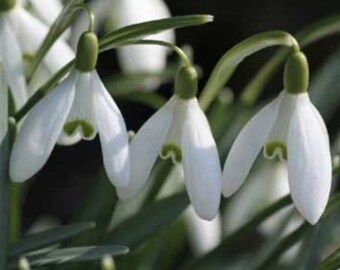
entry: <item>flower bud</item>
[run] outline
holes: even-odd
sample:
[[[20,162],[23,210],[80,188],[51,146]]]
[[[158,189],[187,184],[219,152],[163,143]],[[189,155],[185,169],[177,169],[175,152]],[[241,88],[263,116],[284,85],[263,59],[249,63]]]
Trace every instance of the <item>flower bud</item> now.
[[[292,53],[288,59],[285,66],[284,75],[284,84],[285,90],[291,94],[298,94],[302,93],[307,92],[309,81],[309,68],[307,59],[303,52]]]
[[[97,62],[98,56],[99,45],[98,44],[98,39],[95,33],[93,32],[86,32],[82,34],[78,43],[76,58],[76,69],[83,72],[88,72],[94,70]]]
[[[190,66],[184,66],[186,67],[181,67],[177,74],[175,82],[175,93],[182,99],[190,99],[196,96],[197,92],[198,85],[197,78],[198,77],[197,72],[194,67]]]

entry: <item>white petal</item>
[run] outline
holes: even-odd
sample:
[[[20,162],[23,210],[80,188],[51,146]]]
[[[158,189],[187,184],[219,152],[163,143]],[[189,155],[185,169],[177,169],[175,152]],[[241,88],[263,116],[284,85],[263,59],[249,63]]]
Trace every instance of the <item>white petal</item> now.
[[[296,112],[293,116],[288,136],[288,163],[289,181],[292,198],[299,212],[307,219],[309,223],[314,224],[318,221],[326,206],[329,197],[331,185],[332,173],[331,158],[329,142],[327,131],[325,125],[318,112],[312,104],[306,94],[301,96],[296,108]]]
[[[30,112],[23,124],[14,144],[10,159],[10,174],[12,181],[21,182],[26,180],[32,176],[40,170],[46,162],[58,138],[71,107],[74,96],[74,81],[77,74],[73,73],[54,90],[38,103]]]
[[[37,0],[29,0],[32,5],[34,9],[41,19],[49,25],[53,25],[52,24],[56,19],[61,12],[63,8],[62,2],[59,0],[43,0],[45,1]]]
[[[194,252],[198,256],[204,254],[212,250],[220,244],[222,237],[222,223],[220,215],[218,215],[211,221],[201,220],[203,219],[199,218],[192,207],[190,207],[185,211],[186,222],[188,233],[189,241]]]
[[[15,29],[19,42],[23,52],[29,54],[34,55],[42,43],[48,32],[47,26],[45,25],[32,15],[23,9],[17,6],[11,13],[11,23]],[[46,65],[51,73],[53,74],[61,68],[71,60],[73,59],[74,55],[73,51],[67,44],[64,40],[58,39],[52,46],[46,55],[43,61]]]
[[[93,100],[94,88],[91,84],[93,76],[91,72],[79,72],[77,78],[75,85],[75,96],[73,104],[70,112],[65,123],[63,131],[60,135],[58,140],[58,144],[65,145],[70,145],[74,144],[78,142],[82,139],[86,140],[90,140],[94,139],[97,133],[96,128],[94,116],[94,105]]]
[[[165,68],[167,55],[168,50],[164,47],[152,45],[135,45],[133,46],[128,46],[118,49],[119,60],[124,71],[128,73],[149,72],[158,72]],[[117,26],[122,27],[129,25],[146,21],[167,18],[171,16],[166,4],[161,0],[138,1],[130,0],[121,1],[118,7],[119,11],[118,15]],[[174,31],[168,31],[149,36],[146,38],[149,39],[161,40],[169,42],[174,42]]]
[[[182,152],[183,150],[183,166],[186,186],[190,199],[197,214],[202,218],[207,220],[211,220],[217,215],[219,207],[221,194],[221,168],[218,154],[215,142],[210,129],[208,121],[199,106],[196,98],[189,101],[191,103],[188,110],[187,121],[184,126],[183,131]]]
[[[20,109],[27,100],[28,96],[25,79],[24,70],[21,51],[19,46],[18,41],[14,35],[11,27],[8,22],[8,17],[4,15],[0,15],[0,53],[3,64],[6,80],[11,90],[17,109]]]
[[[150,174],[152,168],[162,147],[164,141],[171,124],[173,117],[173,109],[177,100],[173,97],[143,125],[131,141],[130,146],[131,172],[131,181],[128,188],[121,188],[117,190],[120,199],[128,199],[137,194],[142,188],[146,182]]]
[[[100,139],[102,149],[104,165],[107,175],[113,184],[118,187],[123,187],[129,185],[130,175],[130,163],[128,143],[128,136],[124,120],[119,109],[111,97],[102,83],[95,70],[92,74],[91,85],[94,92],[93,95],[94,116],[96,125]]]
[[[237,137],[232,146],[224,165],[222,178],[223,192],[224,196],[228,197],[235,193],[245,180],[255,160],[264,144],[269,133],[275,121],[278,110],[278,105],[280,101],[280,96],[271,102],[262,109],[246,124]]]

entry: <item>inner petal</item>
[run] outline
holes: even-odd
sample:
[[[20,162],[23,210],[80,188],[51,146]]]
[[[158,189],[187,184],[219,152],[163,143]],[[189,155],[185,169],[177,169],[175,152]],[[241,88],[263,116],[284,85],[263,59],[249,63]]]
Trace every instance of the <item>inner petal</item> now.
[[[296,109],[297,95],[288,94],[285,90],[281,94],[281,100],[279,105],[279,109],[277,118],[275,122],[264,146],[264,156],[269,159],[277,158],[280,160],[287,160],[288,155],[288,151],[286,145],[288,133],[289,128],[293,114]]]
[[[183,134],[183,127],[187,114],[188,106],[188,102],[181,99],[174,97],[177,99],[174,111],[173,119],[165,140],[160,153],[160,157],[164,159],[171,158],[174,164],[178,164],[176,163],[181,163],[182,159],[182,154],[181,145]]]
[[[92,140],[96,135],[96,130],[94,122],[93,107],[93,92],[90,86],[90,73],[80,73],[76,85],[75,98],[69,115],[64,125],[62,133],[60,137],[59,143],[64,144],[72,144],[77,142],[82,139],[87,140]]]

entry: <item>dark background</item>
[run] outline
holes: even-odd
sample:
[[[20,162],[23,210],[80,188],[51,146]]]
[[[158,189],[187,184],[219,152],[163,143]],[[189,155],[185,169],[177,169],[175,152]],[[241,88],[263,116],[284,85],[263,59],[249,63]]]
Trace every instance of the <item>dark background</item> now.
[[[214,22],[204,26],[181,29],[177,31],[177,45],[189,44],[193,47],[195,63],[203,68],[204,73],[200,83],[203,84],[214,66],[223,53],[240,41],[256,33],[271,30],[282,30],[294,33],[303,27],[317,20],[340,11],[340,1],[336,0],[315,1],[301,0],[264,0],[251,1],[247,0],[230,1],[224,0],[166,0],[173,15],[196,14],[211,14],[215,16]],[[83,142],[71,147],[56,147],[46,166],[26,185],[25,195],[23,199],[23,211],[24,229],[29,228],[34,220],[41,216],[48,215],[56,216],[63,223],[70,222],[75,209],[85,199],[87,193],[93,184],[93,179],[102,165],[102,159],[98,139],[90,142]],[[248,59],[238,70],[229,83],[236,95],[276,49],[269,49]],[[305,51],[310,63],[312,77],[320,64],[337,49],[340,43],[340,38],[335,35],[309,47]],[[128,129],[137,129],[153,111],[142,106],[124,102],[118,102],[127,123]],[[111,74],[119,72],[113,52],[100,56],[98,66],[100,74]],[[278,72],[278,76],[270,84],[265,93],[264,97],[274,95],[282,89],[282,72]],[[162,87],[171,89],[171,85]]]

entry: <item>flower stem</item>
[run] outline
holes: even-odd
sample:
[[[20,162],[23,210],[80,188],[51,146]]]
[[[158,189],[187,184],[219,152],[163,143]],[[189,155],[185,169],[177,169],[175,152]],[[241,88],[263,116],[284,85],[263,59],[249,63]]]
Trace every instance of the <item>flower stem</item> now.
[[[161,46],[166,47],[172,50],[178,55],[181,60],[183,64],[183,65],[187,67],[192,66],[191,62],[189,58],[182,49],[175,45],[174,44],[163,41],[157,40],[149,40],[143,39],[145,40],[136,40],[122,43],[116,46],[138,45],[157,45]]]
[[[4,76],[3,71],[1,66],[0,69],[0,124],[0,187],[0,211],[1,215],[0,222],[0,269],[6,269],[7,263],[8,234],[9,211],[9,186],[8,163],[9,159],[10,143],[8,125],[8,89],[3,76]]]
[[[232,48],[223,55],[212,72],[212,73],[207,83],[200,96],[200,104],[203,110],[207,110],[220,91],[230,78],[240,63],[247,57],[263,49],[274,46],[284,46],[292,48],[295,52],[299,52],[299,45],[293,36],[286,32],[278,31],[272,31],[259,34],[251,37],[241,42]]]
[[[72,60],[66,65],[62,68],[47,82],[41,87],[33,94],[22,108],[13,115],[13,119],[14,118],[16,122],[18,122],[29,112],[31,108],[41,100],[59,81],[62,78],[66,75],[69,70],[73,67],[75,60]]]
[[[289,50],[285,49],[281,49],[261,68],[253,78],[246,86],[242,92],[241,97],[241,101],[247,105],[251,105],[255,104],[258,98],[267,84],[278,69],[284,61],[289,55]],[[317,22],[305,28],[300,31],[295,35],[297,40],[302,48],[331,35],[340,32],[340,13],[332,16],[324,18]]]

